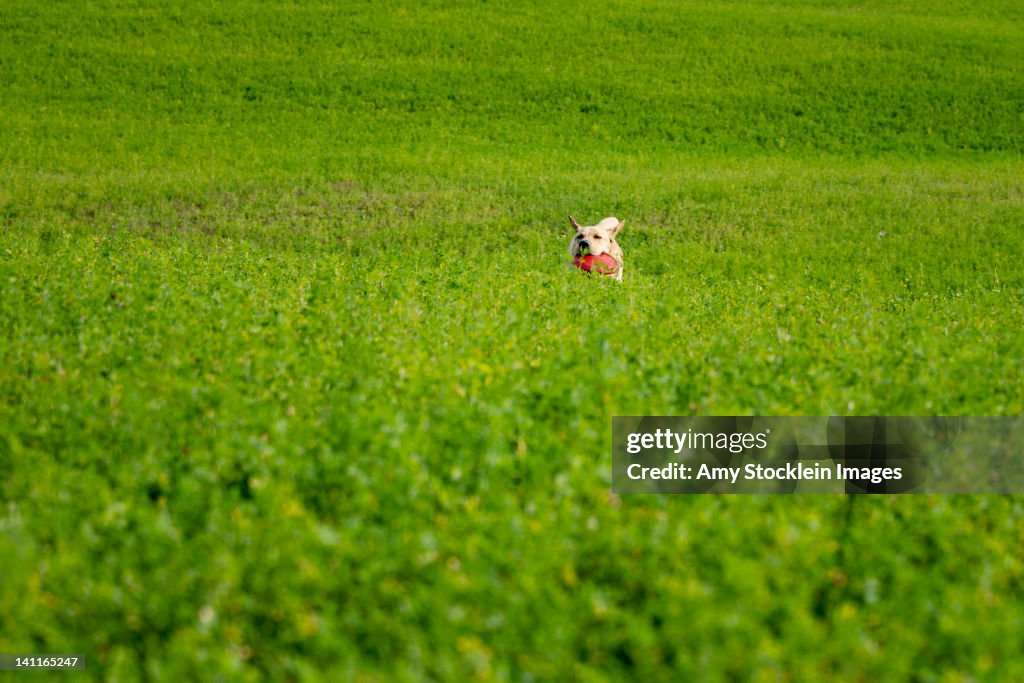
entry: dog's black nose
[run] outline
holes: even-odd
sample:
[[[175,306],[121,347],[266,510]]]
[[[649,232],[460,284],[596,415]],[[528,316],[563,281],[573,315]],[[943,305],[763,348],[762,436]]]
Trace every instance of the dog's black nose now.
[[[589,249],[589,242],[585,240],[581,240],[583,241],[580,241],[579,245],[581,249]]]

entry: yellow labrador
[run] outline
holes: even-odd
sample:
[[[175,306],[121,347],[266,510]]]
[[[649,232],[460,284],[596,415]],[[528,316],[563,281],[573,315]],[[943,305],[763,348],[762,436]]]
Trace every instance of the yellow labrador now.
[[[570,214],[569,221],[571,226],[575,232],[569,244],[570,255],[575,259],[590,254],[596,256],[608,254],[617,262],[618,266],[612,276],[621,282],[623,271],[623,253],[615,238],[623,228],[623,222],[614,217],[607,217],[594,226],[580,226]]]

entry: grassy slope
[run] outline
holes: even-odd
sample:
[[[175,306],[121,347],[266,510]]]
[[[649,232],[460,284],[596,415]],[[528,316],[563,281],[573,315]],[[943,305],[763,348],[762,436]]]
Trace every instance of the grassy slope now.
[[[1022,15],[1016,4],[888,3],[643,3],[598,4],[240,4],[231,7],[8,3],[0,10],[0,417],[0,651],[84,650],[106,676],[301,675],[325,669],[416,678],[634,675],[739,680],[761,677],[948,680],[1020,678],[1023,508],[1016,498],[813,499],[791,498],[616,499],[609,496],[608,418],[614,414],[752,413],[1020,414],[1024,408],[1022,316]],[[626,220],[627,281],[621,286],[579,277],[565,267],[565,211],[591,221],[613,212]]]

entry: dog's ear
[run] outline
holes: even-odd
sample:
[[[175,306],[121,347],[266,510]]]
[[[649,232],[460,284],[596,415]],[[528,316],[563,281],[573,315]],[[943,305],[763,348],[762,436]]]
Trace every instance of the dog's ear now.
[[[577,223],[574,218],[570,215],[568,217],[570,225],[574,230],[579,231],[580,229],[579,225]]]
[[[619,232],[620,232],[624,225],[624,221],[619,221],[617,225],[612,229],[611,234],[612,238],[616,237]]]

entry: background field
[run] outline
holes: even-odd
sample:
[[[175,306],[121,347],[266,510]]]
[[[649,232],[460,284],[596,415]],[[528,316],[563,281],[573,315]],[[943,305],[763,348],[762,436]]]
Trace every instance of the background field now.
[[[91,678],[114,680],[525,680],[1002,681],[1024,679],[1024,506],[1019,497],[616,497],[610,494],[612,414],[1019,414],[1024,412],[1024,23],[1020,2],[602,2],[286,3],[3,2],[0,24],[0,652],[83,652]],[[585,278],[568,267],[566,212],[591,223],[611,213],[625,220],[626,279],[622,284]]]

